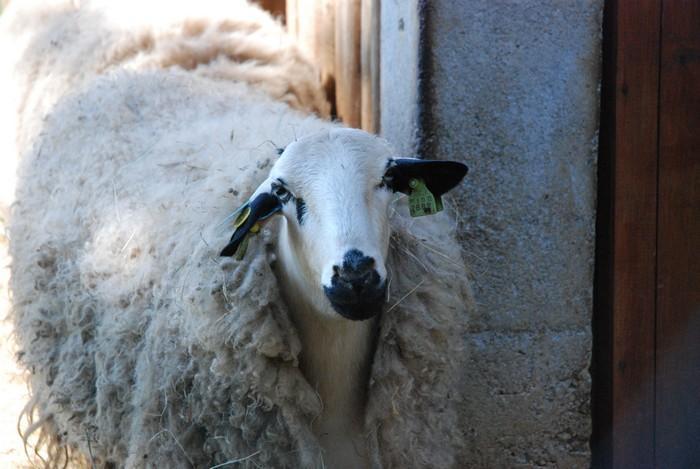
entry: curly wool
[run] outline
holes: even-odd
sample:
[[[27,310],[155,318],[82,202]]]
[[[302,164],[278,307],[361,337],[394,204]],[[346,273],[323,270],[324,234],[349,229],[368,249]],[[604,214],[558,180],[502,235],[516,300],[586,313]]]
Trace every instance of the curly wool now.
[[[220,27],[250,5],[239,2],[234,13],[202,17],[202,1],[167,12],[168,29],[153,28],[143,50],[134,53],[128,44],[140,44],[145,26],[135,26],[137,33],[115,20],[91,27],[101,9],[90,5],[13,3],[2,17],[0,39],[22,35],[16,55],[4,60],[0,73],[14,73],[18,106],[2,112],[18,131],[4,148],[19,159],[18,183],[10,220],[13,314],[24,367],[31,371],[32,423],[25,436],[39,435],[50,456],[49,466],[114,463],[120,467],[206,467],[238,460],[238,467],[322,467],[322,453],[310,424],[321,412],[321,402],[297,366],[301,345],[273,274],[275,222],[253,241],[243,262],[217,257],[231,232],[221,222],[265,177],[280,147],[301,136],[337,125],[292,109],[325,110],[315,75],[277,75],[291,56],[300,70],[311,70],[277,28],[280,63],[276,72],[256,70],[269,64],[262,59],[238,63],[236,53],[217,54],[177,45],[189,43],[189,28],[202,32],[202,44],[216,44],[216,30],[229,37],[220,43],[236,50],[234,37],[256,27]],[[451,467],[462,442],[457,428],[455,383],[463,352],[459,347],[472,302],[451,218],[444,213],[427,219],[409,219],[403,199],[395,203],[388,269],[391,277],[389,308],[381,317],[378,343],[372,367],[365,419],[373,467]],[[276,24],[257,10],[249,15],[267,27]],[[250,69],[254,79],[242,78],[232,71]],[[185,66],[189,52],[197,66]]]

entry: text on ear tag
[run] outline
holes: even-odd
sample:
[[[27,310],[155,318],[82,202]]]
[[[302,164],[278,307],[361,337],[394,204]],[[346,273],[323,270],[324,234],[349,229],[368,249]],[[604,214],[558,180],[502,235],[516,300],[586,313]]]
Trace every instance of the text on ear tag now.
[[[443,210],[442,202],[440,197],[435,197],[425,184],[423,180],[414,178],[410,180],[409,185],[411,192],[409,196],[409,210],[412,217],[431,215]]]

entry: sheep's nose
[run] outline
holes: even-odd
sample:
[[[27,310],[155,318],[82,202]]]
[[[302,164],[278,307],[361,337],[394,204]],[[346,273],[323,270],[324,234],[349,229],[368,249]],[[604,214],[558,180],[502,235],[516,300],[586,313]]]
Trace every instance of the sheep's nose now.
[[[334,309],[344,317],[356,320],[366,319],[375,315],[380,311],[385,299],[386,289],[386,283],[381,278],[375,267],[376,261],[355,248],[345,253],[342,266],[334,265],[330,286],[325,286],[324,290]]]
[[[333,278],[347,287],[351,288],[359,294],[376,284],[379,283],[379,276],[375,268],[375,262],[374,258],[364,255],[360,250],[353,249],[344,254],[342,267],[335,265],[333,267]]]

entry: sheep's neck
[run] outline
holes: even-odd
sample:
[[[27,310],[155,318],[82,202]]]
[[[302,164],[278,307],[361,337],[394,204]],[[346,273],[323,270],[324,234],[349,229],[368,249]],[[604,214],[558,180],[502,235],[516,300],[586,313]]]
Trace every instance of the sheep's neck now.
[[[302,372],[318,393],[323,403],[322,415],[313,422],[313,428],[325,450],[326,467],[366,467],[363,420],[366,401],[366,395],[376,330],[376,320],[352,321],[343,318],[336,313],[317,311],[312,304],[299,293],[304,287],[302,277],[296,269],[296,262],[283,227],[279,237],[278,252],[278,271],[280,284],[293,321],[297,328],[302,346],[300,365]]]
[[[302,344],[300,365],[303,373],[319,394],[323,403],[322,417],[316,425],[320,435],[325,431],[339,431],[347,434],[350,429],[362,431],[366,392],[371,357],[374,321],[353,322],[345,320],[331,320],[319,319],[315,312],[292,310],[292,316],[298,330]]]

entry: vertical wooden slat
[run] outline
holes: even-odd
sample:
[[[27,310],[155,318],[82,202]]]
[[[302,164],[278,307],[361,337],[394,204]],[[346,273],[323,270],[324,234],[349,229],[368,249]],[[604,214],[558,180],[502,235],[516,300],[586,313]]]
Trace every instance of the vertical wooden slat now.
[[[287,31],[293,38],[298,38],[298,18],[297,18],[299,11],[298,4],[298,0],[286,0],[286,25]]]
[[[271,13],[274,17],[278,17],[284,19],[285,15],[286,7],[286,0],[256,0],[256,2],[260,4],[261,7]]]
[[[361,123],[361,92],[360,47],[361,38],[360,27],[361,0],[338,0],[336,4],[335,31],[335,71],[337,115],[346,124],[353,127],[359,127]]]
[[[331,113],[349,126],[362,128],[375,133],[379,131],[379,68],[380,0],[287,0],[287,29],[297,40],[300,47],[319,68],[323,85],[332,108]]]
[[[659,147],[657,337],[656,416],[656,463],[659,468],[700,468],[700,1],[670,1],[666,0],[663,5],[660,104]]]
[[[314,54],[314,58],[321,71],[321,81],[332,107],[331,112],[333,116],[337,115],[336,99],[335,64],[335,26],[336,4],[335,0],[316,0],[315,16],[316,30],[316,44]]]
[[[330,114],[337,116],[335,105],[335,37],[336,33],[335,16],[335,0],[287,0],[287,20],[288,32],[295,37],[299,46],[309,59],[313,60],[320,72],[321,82],[332,108]]]
[[[380,98],[379,94],[380,78],[379,62],[380,18],[380,0],[362,0],[361,24],[361,127],[366,131],[378,133],[380,120],[379,111]]]
[[[660,16],[660,0],[645,0],[631,1],[617,0],[616,70],[614,100],[615,111],[613,213],[613,247],[612,324],[613,331],[612,356],[612,467],[643,469],[654,467],[654,418],[655,262],[656,238],[658,75]]]
[[[298,45],[309,58],[314,59],[316,54],[316,31],[317,27],[315,11],[317,2],[314,0],[288,0],[287,6],[288,26],[288,32],[295,37]]]

